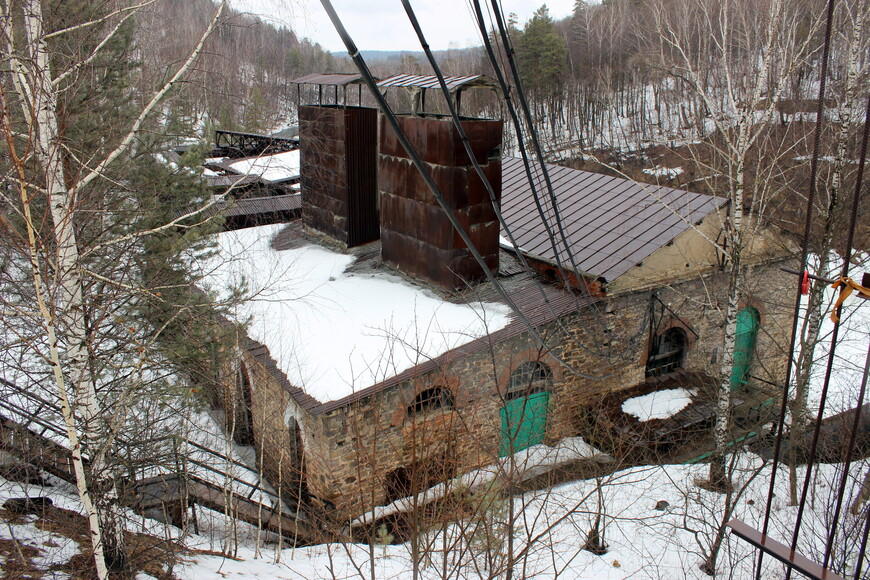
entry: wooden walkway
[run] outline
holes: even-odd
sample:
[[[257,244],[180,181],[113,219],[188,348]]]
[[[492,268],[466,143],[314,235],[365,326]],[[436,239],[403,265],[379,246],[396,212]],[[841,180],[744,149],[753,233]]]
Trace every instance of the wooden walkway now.
[[[281,535],[297,546],[327,541],[331,537],[304,512],[302,503],[297,501],[295,513],[288,508],[286,502],[274,492],[259,484],[259,474],[253,469],[218,452],[191,441],[178,438],[176,447],[186,447],[209,457],[208,463],[189,456],[176,457],[173,464],[194,466],[201,472],[214,473],[223,484],[218,484],[185,469],[172,473],[140,478],[132,482],[123,495],[125,504],[141,511],[157,509],[169,515],[176,525],[183,523],[183,515],[191,505],[197,505],[223,513],[244,522]],[[0,448],[18,456],[35,466],[63,480],[75,484],[75,478],[69,449],[57,442],[66,438],[66,431],[51,421],[49,410],[59,416],[55,405],[0,378],[4,388],[13,390],[18,397],[18,403],[10,397],[0,397]],[[20,405],[25,398],[29,409]],[[248,477],[241,477],[236,473],[245,473]],[[87,470],[89,461],[84,457]]]

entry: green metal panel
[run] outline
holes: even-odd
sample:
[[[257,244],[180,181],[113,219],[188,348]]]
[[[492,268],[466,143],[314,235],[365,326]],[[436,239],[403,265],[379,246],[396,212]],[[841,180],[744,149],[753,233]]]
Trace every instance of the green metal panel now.
[[[550,392],[544,391],[527,396],[507,401],[501,411],[501,441],[499,455],[506,456],[536,444],[543,442],[545,433]]]
[[[754,355],[755,346],[759,322],[758,311],[750,307],[739,311],[737,317],[737,326],[734,349],[734,362],[730,382],[731,389],[734,390],[747,383],[752,360]]]

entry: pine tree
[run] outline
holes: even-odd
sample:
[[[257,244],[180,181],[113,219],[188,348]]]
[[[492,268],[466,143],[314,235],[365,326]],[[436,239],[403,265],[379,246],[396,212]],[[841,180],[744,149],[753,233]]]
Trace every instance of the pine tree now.
[[[546,5],[542,5],[526,24],[517,46],[518,63],[524,86],[534,94],[545,95],[553,95],[560,91],[563,82],[567,55],[567,47],[565,41],[558,33]]]

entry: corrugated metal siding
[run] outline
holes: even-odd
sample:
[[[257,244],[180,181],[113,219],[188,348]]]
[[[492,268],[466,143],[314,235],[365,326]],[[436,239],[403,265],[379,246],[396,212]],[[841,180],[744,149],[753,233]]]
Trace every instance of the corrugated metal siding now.
[[[578,269],[582,272],[611,281],[623,274],[707,215],[726,204],[725,199],[654,185],[641,184],[628,180],[547,164],[547,168],[558,202],[561,219]],[[521,248],[526,252],[552,262],[556,262],[557,250],[560,261],[568,265],[568,256],[560,242],[555,249],[537,210],[522,160],[517,158],[504,158],[502,210],[506,221]],[[553,208],[541,178],[538,192],[552,231],[556,232]],[[540,176],[540,165],[532,164],[532,175]]]
[[[331,86],[344,86],[349,84],[362,82],[362,78],[360,74],[324,74],[314,73],[299,77],[288,82],[295,84],[327,85]]]
[[[400,74],[383,80],[377,83],[377,87],[410,87],[430,89],[439,89],[440,85],[436,76],[432,75],[412,75]],[[460,87],[489,86],[495,86],[495,82],[491,79],[482,75],[474,75],[470,76],[448,76],[444,77],[445,83],[450,91]]]
[[[307,225],[340,241],[350,247],[379,238],[377,195],[377,110],[361,107],[303,106],[299,107],[303,204],[302,215]]]

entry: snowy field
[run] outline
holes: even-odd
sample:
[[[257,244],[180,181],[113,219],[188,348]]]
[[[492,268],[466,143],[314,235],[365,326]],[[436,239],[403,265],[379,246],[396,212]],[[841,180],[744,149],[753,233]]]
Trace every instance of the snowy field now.
[[[720,517],[723,495],[698,489],[693,481],[706,475],[706,465],[688,466],[641,467],[618,471],[600,480],[582,480],[515,498],[513,525],[514,578],[637,579],[709,578],[698,568]],[[128,528],[177,539],[192,549],[172,571],[178,577],[192,580],[236,578],[335,579],[356,578],[401,579],[412,577],[411,543],[395,545],[331,544],[284,550],[246,524],[230,524],[223,515],[199,509],[200,530],[210,535],[197,535],[128,514]],[[485,512],[474,514],[457,524],[422,535],[427,548],[420,565],[421,578],[478,579],[503,576],[508,553],[506,538],[509,509],[505,501],[490,501]],[[828,492],[839,476],[837,465],[822,465],[816,476],[812,501],[808,504],[800,550],[809,557],[819,559],[829,512]],[[734,515],[753,526],[760,526],[770,472],[755,455],[745,454],[738,458],[735,480],[748,486],[737,502]],[[26,524],[0,528],[0,538],[11,538],[40,550],[33,562],[47,567],[87,548],[71,544],[69,540],[37,529],[31,516]],[[754,551],[747,543],[726,534],[715,578],[751,579]],[[39,488],[0,480],[0,500],[21,495],[47,495],[60,507],[82,512],[72,487]],[[797,511],[785,503],[788,493],[781,487],[773,503],[772,535],[784,540]],[[603,538],[608,551],[600,556],[580,549],[600,504],[603,515]],[[837,554],[854,559],[862,516],[846,514],[845,519],[854,527],[849,537],[836,540]],[[767,557],[764,578],[783,577],[783,567]],[[865,473],[868,467],[867,461],[855,466],[856,473]],[[847,496],[852,497],[856,486],[850,485]],[[784,470],[778,481],[788,481]]]
[[[201,266],[206,275],[202,286],[221,297],[228,296],[233,287],[242,287],[250,298],[235,309],[235,320],[248,323],[249,336],[266,345],[291,382],[322,402],[337,400],[482,336],[503,328],[510,320],[508,306],[493,303],[460,305],[449,303],[399,277],[382,272],[373,274],[346,272],[356,258],[314,245],[283,251],[273,250],[271,241],[284,225],[270,225],[218,234],[219,254],[215,260]]]

